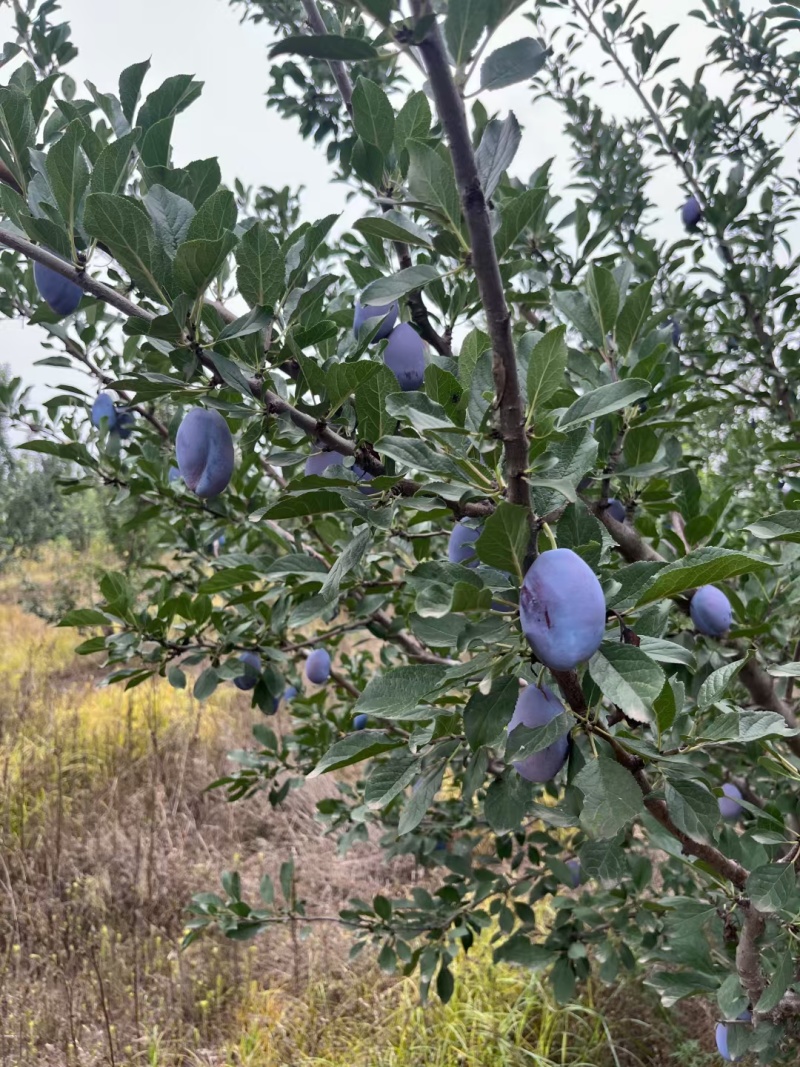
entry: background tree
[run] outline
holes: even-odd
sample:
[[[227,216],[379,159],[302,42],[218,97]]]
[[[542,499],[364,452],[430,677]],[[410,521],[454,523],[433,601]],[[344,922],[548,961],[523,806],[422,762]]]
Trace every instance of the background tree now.
[[[800,747],[793,694],[797,666],[796,311],[792,233],[799,191],[781,141],[796,121],[794,37],[800,10],[782,3],[761,14],[707,0],[696,15],[716,32],[709,58],[733,75],[727,98],[670,77],[670,26],[656,33],[638,9],[597,0],[346,2],[324,8],[303,4],[238,3],[240,14],[275,25],[270,103],[325,145],[334,172],[374,205],[339,237],[334,216],[302,223],[291,191],[225,189],[216,159],[176,161],[169,144],[174,124],[203,88],[187,74],[147,88],[147,62],[123,70],[116,93],[87,84],[85,99],[62,69],[75,52],[52,3],[17,5],[18,48],[28,56],[0,91],[2,313],[29,317],[49,331],[53,364],[84,368],[94,386],[55,396],[42,414],[7,396],[7,418],[40,430],[24,447],[74,465],[71,492],[103,486],[108,504],[153,538],[152,565],[103,576],[101,603],[68,614],[65,625],[104,628],[79,650],[105,653],[112,680],[133,687],[158,672],[202,697],[235,678],[266,716],[303,674],[320,684],[291,699],[294,731],[280,740],[264,721],[253,728],[257,745],[218,786],[236,801],[263,789],[276,805],[307,776],[358,765],[364,776],[319,810],[344,847],[380,827],[388,854],[412,852],[441,874],[438,891],[356,902],[337,918],[391,970],[401,967],[448,999],[453,957],[491,926],[496,958],[549,969],[556,996],[565,1001],[595,966],[604,980],[641,965],[667,1005],[695,993],[717,996],[720,1051],[776,1062],[796,1038]],[[521,140],[517,117],[493,114],[493,89],[522,81],[562,105],[574,155],[572,188],[553,189],[548,163],[525,181],[508,176]],[[245,902],[237,875],[192,902],[189,943],[209,925],[239,939],[299,918],[328,920],[299,900],[288,860],[277,889],[265,878],[259,903]],[[668,245],[651,236],[650,174],[667,164],[686,193],[686,237]],[[606,119],[593,71],[596,53],[637,102],[633,119]],[[531,19],[531,35],[494,49],[493,34],[508,17]],[[536,929],[533,904],[552,895],[557,919],[546,934]],[[353,334],[353,302],[381,310]],[[347,639],[361,629],[380,641],[378,654]]]

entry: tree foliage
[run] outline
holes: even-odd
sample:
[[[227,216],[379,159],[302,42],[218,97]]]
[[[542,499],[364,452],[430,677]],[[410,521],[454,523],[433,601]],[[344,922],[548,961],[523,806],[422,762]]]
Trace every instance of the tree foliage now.
[[[290,684],[293,732],[279,737],[263,719],[219,787],[235,802],[264,790],[274,806],[307,777],[356,766],[318,813],[343,850],[377,830],[388,855],[412,854],[439,874],[439,889],[352,903],[339,918],[388,970],[418,971],[423,992],[452,993],[451,961],[489,927],[497,959],[548,970],[558,999],[566,1001],[594,967],[605,982],[640,966],[667,1006],[697,993],[715,997],[733,1057],[750,1050],[772,1063],[796,1040],[800,745],[795,709],[800,521],[796,433],[799,314],[792,238],[800,189],[783,144],[798,120],[798,8],[779,3],[762,13],[708,0],[692,15],[709,30],[708,63],[728,72],[724,95],[673,75],[672,27],[651,28],[638,5],[585,0],[316,3],[235,3],[241,15],[274,26],[269,104],[325,146],[332,171],[373,205],[344,233],[335,214],[302,223],[292,192],[223,187],[216,159],[176,160],[172,129],[203,88],[188,74],[151,86],[146,62],[122,71],[118,87],[76,86],[62,69],[74,52],[53,3],[28,4],[5,54],[25,53],[0,95],[1,312],[40,324],[48,335],[48,365],[85,369],[90,385],[56,393],[39,414],[7,395],[6,417],[40,429],[23,447],[72,464],[71,493],[103,486],[106,502],[156,541],[149,566],[103,576],[101,601],[62,620],[87,631],[78,651],[105,654],[110,680],[131,687],[158,673],[203,699],[241,674],[240,654],[258,649],[262,667],[252,702],[267,717]],[[579,670],[549,671],[533,658],[518,621],[519,588],[529,567],[552,544],[577,552],[601,582],[609,614],[603,644]],[[235,873],[192,901],[189,942],[210,925],[237,939],[316,912],[298,897],[289,860],[276,887],[265,877],[259,901],[245,901]],[[204,501],[171,476],[176,430],[187,411],[200,405],[221,413],[237,440],[235,474],[223,494]],[[501,88],[517,82],[562,107],[573,181],[557,189],[548,160],[520,179],[522,120],[504,110]],[[393,301],[430,347],[422,389],[401,392],[373,327],[352,335],[355,297],[368,307]],[[695,197],[702,220],[675,241],[659,238],[650,181],[657,166],[674,174],[677,203]],[[704,638],[687,618],[692,591],[710,583],[726,590],[735,618],[728,637]],[[62,321],[37,297],[30,261],[42,263],[85,289],[79,312]],[[547,682],[567,709],[544,725],[507,732],[522,685]],[[543,786],[524,779],[513,766],[571,733],[567,769]],[[88,410],[101,387],[137,420],[129,440],[89,424]],[[324,646],[335,662],[327,687],[303,687],[304,658]],[[605,115],[601,85],[611,76],[629,89],[633,118]],[[445,558],[456,519],[477,531],[471,565]],[[722,784],[735,784],[743,796],[740,821],[720,820]],[[511,16],[528,31],[496,48],[493,33]],[[309,454],[335,450],[341,461],[306,475]],[[557,919],[543,934],[534,907],[551,898]],[[612,517],[610,499],[625,506],[625,522]]]

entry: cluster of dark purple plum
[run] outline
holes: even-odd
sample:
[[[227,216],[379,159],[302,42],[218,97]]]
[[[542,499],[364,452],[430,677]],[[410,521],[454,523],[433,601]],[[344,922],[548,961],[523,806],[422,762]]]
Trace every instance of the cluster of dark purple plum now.
[[[402,391],[418,390],[423,385],[425,368],[425,348],[424,343],[419,335],[409,323],[395,324],[399,314],[399,307],[396,301],[386,305],[362,306],[359,300],[356,300],[354,313],[353,332],[357,339],[365,324],[379,318],[383,320],[379,329],[372,339],[372,343],[389,338],[384,353],[384,362],[395,375]]]

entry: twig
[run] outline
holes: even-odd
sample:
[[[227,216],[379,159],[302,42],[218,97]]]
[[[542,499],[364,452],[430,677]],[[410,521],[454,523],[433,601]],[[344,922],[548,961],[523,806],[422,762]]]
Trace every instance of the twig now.
[[[352,116],[352,95],[353,87],[343,62],[331,60],[328,64],[348,113]],[[318,36],[327,35],[327,29],[316,4],[315,0],[302,0],[310,28]]]

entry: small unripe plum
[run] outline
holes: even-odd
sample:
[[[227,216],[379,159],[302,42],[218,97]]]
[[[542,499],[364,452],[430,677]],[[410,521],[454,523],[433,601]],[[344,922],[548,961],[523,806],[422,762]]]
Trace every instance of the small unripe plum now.
[[[373,339],[373,343],[386,338],[390,335],[398,316],[399,308],[396,301],[386,305],[362,306],[358,298],[355,302],[353,329],[354,335],[357,339],[364,322],[386,316],[379,330]],[[375,324],[370,322],[370,326]]]
[[[581,882],[581,867],[580,862],[577,858],[573,858],[566,861],[566,865],[569,870],[571,875],[572,887],[577,888]]]
[[[741,792],[733,783],[724,783],[722,786],[723,797],[718,798],[718,804],[721,817],[726,820],[730,821],[734,821],[738,819],[742,813],[743,809],[739,802],[743,799]]]
[[[243,665],[244,669],[243,674],[234,679],[234,683],[237,688],[244,691],[252,690],[256,685],[261,674],[261,661],[260,657],[256,652],[246,651],[239,656],[239,660]]]
[[[34,278],[38,291],[50,308],[57,314],[63,316],[69,315],[77,309],[83,295],[83,291],[81,287],[46,266],[36,262],[34,266]]]
[[[695,627],[699,632],[708,636],[720,638],[725,635],[731,627],[732,619],[732,606],[726,595],[714,586],[707,585],[699,588],[692,597],[690,604],[690,614]]]
[[[587,564],[571,549],[556,549],[541,553],[526,574],[520,591],[520,618],[523,631],[538,659],[551,670],[569,670],[593,655],[599,647],[605,630],[606,609],[603,591],[597,578]]]
[[[681,215],[684,225],[688,231],[692,231],[696,230],[703,214],[699,203],[695,196],[691,196],[683,205],[681,211]]]
[[[234,466],[234,447],[232,435],[226,421],[219,412],[213,409],[195,408],[188,412],[181,423],[176,436],[176,453],[179,470],[188,488],[201,498],[215,497],[225,489],[230,481]]]
[[[458,564],[463,563],[470,567],[477,567],[479,562],[475,553],[474,543],[480,535],[481,530],[466,524],[465,520],[459,520],[454,526],[451,532],[448,544],[448,558],[450,562]]]
[[[314,475],[320,475],[328,468],[335,465],[343,465],[344,456],[337,451],[322,451],[311,454],[308,458],[305,465],[305,475],[309,476]]]
[[[728,1046],[728,1026],[724,1023],[718,1023],[715,1030],[715,1035],[717,1048],[721,1056],[728,1062],[739,1062],[742,1057],[735,1057],[731,1056]],[[751,1012],[747,1010],[738,1015],[738,1020],[743,1021],[750,1022],[752,1017]]]
[[[306,661],[305,670],[306,677],[314,684],[321,685],[327,682],[330,675],[331,665],[330,655],[325,649],[317,648],[310,653]]]
[[[609,498],[607,502],[609,515],[619,523],[625,523],[627,515],[625,507],[620,501],[615,498]]]
[[[353,726],[355,730],[363,730],[366,726],[368,721],[368,717],[366,713],[358,713],[353,720]]]
[[[558,716],[564,710],[563,706],[551,690],[544,686],[529,685],[520,693],[511,719],[508,726],[509,736],[518,725],[530,728],[542,727]],[[569,748],[569,736],[564,735],[544,749],[537,752],[520,761],[514,761],[513,766],[520,776],[531,782],[546,782],[553,778],[563,766],[567,759]]]
[[[406,391],[419,389],[424,382],[425,361],[424,343],[413,327],[406,323],[401,323],[391,333],[384,354],[384,362],[394,373],[402,390]]]
[[[109,431],[113,431],[117,425],[117,415],[113,400],[108,393],[102,392],[96,398],[93,403],[91,411],[91,420],[93,425],[98,428],[101,428],[102,420],[106,418],[106,427]]]

